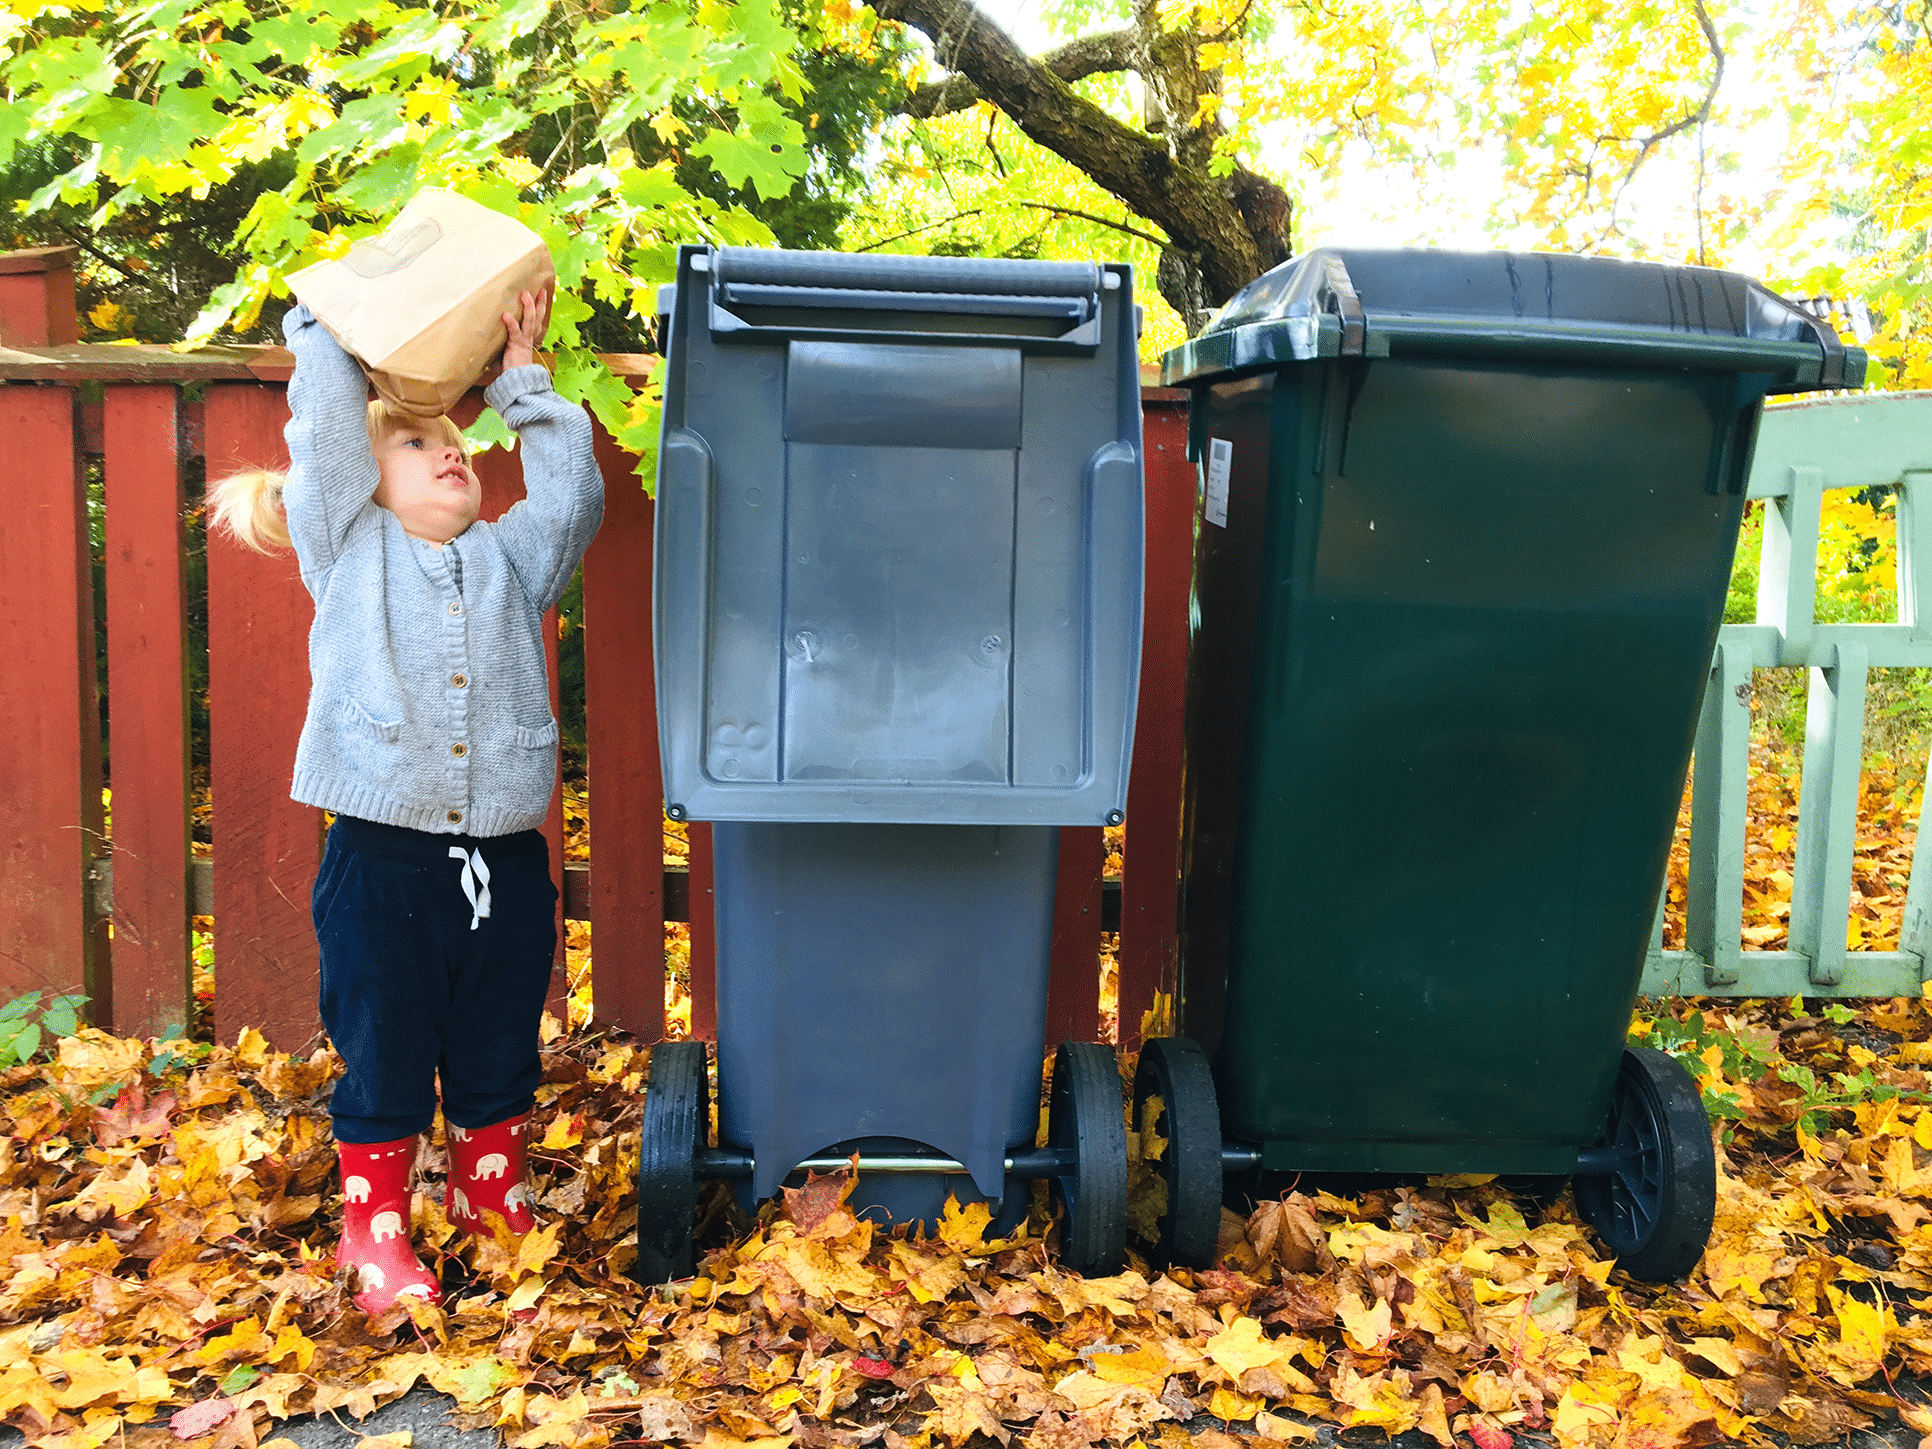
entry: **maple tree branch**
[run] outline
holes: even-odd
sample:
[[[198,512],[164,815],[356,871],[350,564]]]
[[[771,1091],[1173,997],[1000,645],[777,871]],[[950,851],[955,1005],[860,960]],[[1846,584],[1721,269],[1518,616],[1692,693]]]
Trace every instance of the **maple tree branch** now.
[[[985,209],[976,207],[955,213],[949,217],[892,235],[853,249],[857,252],[865,252],[936,229],[949,225],[957,221],[983,214]]]
[[[878,15],[916,27],[932,41],[939,62],[973,82],[982,97],[999,106],[1029,138],[1067,160],[1141,216],[1153,222],[1197,258],[1202,282],[1212,302],[1223,301],[1264,269],[1262,248],[1237,197],[1268,183],[1256,175],[1237,176],[1232,186],[1201,168],[1184,165],[1159,140],[1128,125],[1078,94],[1044,62],[1028,55],[971,0],[875,0]],[[1287,213],[1285,196],[1279,206],[1258,211]]]
[[[1034,59],[1067,84],[1090,75],[1131,70],[1135,32],[1125,28],[1076,38]],[[941,80],[920,85],[910,92],[901,109],[907,114],[926,120],[968,109],[984,98],[978,86],[970,79],[955,72]]]
[[[1170,245],[1167,240],[1121,222],[1078,209],[1034,202],[1020,202],[1022,207],[1085,220],[1117,230],[1147,242],[1159,249],[1165,249]]]
[[[1702,0],[1693,0],[1693,11],[1715,63],[1709,86],[1700,104],[1671,124],[1641,139],[1638,151],[1619,182],[1612,200],[1606,235],[1617,231],[1616,215],[1622,196],[1652,152],[1665,141],[1694,125],[1700,125],[1708,119],[1724,76],[1726,57],[1720,38]]]

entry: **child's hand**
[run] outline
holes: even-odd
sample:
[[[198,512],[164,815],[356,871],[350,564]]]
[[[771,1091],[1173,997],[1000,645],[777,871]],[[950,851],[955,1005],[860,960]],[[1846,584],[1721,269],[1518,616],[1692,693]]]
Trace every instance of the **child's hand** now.
[[[500,314],[508,335],[502,358],[502,370],[506,371],[532,362],[537,347],[545,335],[551,308],[551,290],[546,288],[534,296],[527,291],[520,294],[520,309],[518,314],[505,313]]]

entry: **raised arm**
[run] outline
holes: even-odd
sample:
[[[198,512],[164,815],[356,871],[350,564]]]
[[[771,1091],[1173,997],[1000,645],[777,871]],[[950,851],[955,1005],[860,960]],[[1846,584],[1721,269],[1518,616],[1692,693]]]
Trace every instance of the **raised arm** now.
[[[590,419],[582,406],[564,401],[552,389],[548,369],[531,359],[548,322],[549,295],[522,295],[520,315],[505,314],[507,337],[501,376],[486,390],[485,399],[519,435],[527,496],[495,523],[498,537],[529,598],[541,609],[549,609],[561,596],[602,520],[604,483],[594,457]]]
[[[352,524],[369,507],[380,475],[366,432],[367,381],[361,369],[304,305],[297,305],[284,319],[284,334],[296,364],[287,392],[291,418],[284,433],[292,465],[282,494],[287,523],[305,582],[317,594],[324,577],[339,555]]]

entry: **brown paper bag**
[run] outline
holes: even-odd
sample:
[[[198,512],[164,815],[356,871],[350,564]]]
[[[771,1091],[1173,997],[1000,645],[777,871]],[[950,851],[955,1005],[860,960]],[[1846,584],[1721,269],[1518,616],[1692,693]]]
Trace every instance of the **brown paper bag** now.
[[[540,235],[517,221],[446,190],[428,189],[415,196],[380,236],[357,241],[343,257],[308,267],[287,278],[292,291],[368,373],[380,398],[394,410],[423,417],[444,413],[459,400],[507,342],[502,313],[517,313],[521,291],[535,294],[554,282],[554,264]]]

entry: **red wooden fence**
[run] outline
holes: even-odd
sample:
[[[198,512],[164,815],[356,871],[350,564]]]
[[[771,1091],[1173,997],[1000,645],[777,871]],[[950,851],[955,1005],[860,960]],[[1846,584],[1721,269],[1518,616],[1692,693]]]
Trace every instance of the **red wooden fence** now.
[[[190,832],[184,464],[199,453],[211,478],[240,466],[281,464],[288,356],[278,349],[91,346],[74,342],[69,252],[0,255],[0,469],[14,495],[0,512],[0,627],[10,641],[10,667],[0,672],[0,1003],[30,990],[87,993],[95,1022],[145,1037],[180,1029],[190,1016],[189,921],[195,898]],[[284,1049],[300,1048],[316,1034],[316,954],[307,901],[323,844],[320,813],[287,799],[288,776],[307,696],[306,638],[311,610],[291,556],[256,556],[217,538],[207,547],[216,1034],[226,1041],[253,1025]],[[632,463],[600,429],[597,452],[608,484],[606,520],[583,565],[586,709],[594,862],[583,912],[592,925],[593,1012],[598,1021],[655,1041],[665,1029],[663,803],[652,696],[650,620],[652,503],[636,485]],[[1145,641],[1120,909],[1119,1037],[1131,1044],[1156,992],[1173,990],[1186,611],[1195,475],[1185,458],[1185,403],[1179,394],[1143,388],[1148,533]],[[1097,1038],[1103,894],[1101,830],[1063,830],[1047,1040]],[[105,498],[108,668],[113,769],[111,952],[94,882],[105,859],[85,468],[100,456]],[[715,1035],[710,830],[691,826],[688,877],[694,1035]],[[493,450],[479,462],[489,518],[522,496],[516,456]],[[561,800],[552,798],[552,876],[563,881]],[[182,387],[203,387],[199,405],[183,405]],[[554,696],[557,630],[547,628]]]

